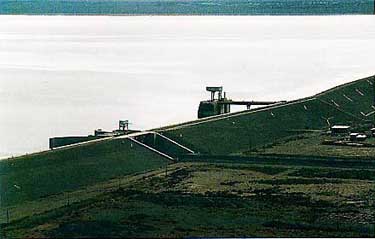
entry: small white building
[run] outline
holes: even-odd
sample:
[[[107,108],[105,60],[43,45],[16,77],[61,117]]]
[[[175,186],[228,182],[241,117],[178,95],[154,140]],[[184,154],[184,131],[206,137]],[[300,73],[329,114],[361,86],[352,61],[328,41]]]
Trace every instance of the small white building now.
[[[372,128],[371,131],[372,136],[375,137],[375,128]]]
[[[365,141],[367,138],[368,137],[364,134],[360,134],[356,137],[357,141]]]
[[[332,134],[345,134],[349,133],[350,129],[350,126],[344,125],[335,125],[331,127],[331,130]]]
[[[349,138],[350,136],[350,141],[357,141],[357,135],[358,137],[359,133],[350,133]]]
[[[352,133],[348,136],[350,136],[350,141],[365,141],[367,138],[368,137],[364,134],[356,133]]]

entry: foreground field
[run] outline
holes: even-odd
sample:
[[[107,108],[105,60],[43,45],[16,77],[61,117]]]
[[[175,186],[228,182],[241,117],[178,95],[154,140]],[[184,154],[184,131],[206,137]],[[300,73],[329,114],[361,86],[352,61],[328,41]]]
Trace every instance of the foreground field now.
[[[43,213],[15,221],[6,227],[6,234],[13,237],[105,237],[145,237],[214,236],[322,236],[361,237],[374,235],[374,203],[372,199],[375,195],[375,170],[352,170],[326,167],[268,166],[233,162],[229,163],[197,163],[188,162],[171,165],[167,170],[158,170],[143,176],[139,175],[137,180],[124,179],[121,187],[108,188],[101,193],[90,198]],[[361,173],[369,175],[365,180],[358,177]]]

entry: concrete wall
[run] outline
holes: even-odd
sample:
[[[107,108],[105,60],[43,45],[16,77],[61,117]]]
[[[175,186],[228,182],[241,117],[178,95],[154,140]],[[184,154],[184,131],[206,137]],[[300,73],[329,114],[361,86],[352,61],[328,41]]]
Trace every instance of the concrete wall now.
[[[64,137],[58,137],[50,138],[49,141],[49,148],[52,149],[58,147],[64,146],[77,143],[84,142],[100,138],[102,138],[103,137],[93,136],[68,136]]]

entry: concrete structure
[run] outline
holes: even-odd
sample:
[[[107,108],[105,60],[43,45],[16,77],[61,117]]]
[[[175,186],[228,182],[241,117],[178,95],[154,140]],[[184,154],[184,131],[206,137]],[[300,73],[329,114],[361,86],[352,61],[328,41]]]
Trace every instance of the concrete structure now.
[[[94,140],[102,137],[100,137],[89,135],[91,136],[74,136],[58,137],[54,137],[49,139],[49,148],[52,149],[68,145],[84,142]]]
[[[112,130],[112,132],[108,131],[103,131],[102,129],[98,129],[94,131],[94,136],[99,137],[106,137],[115,136],[115,134]]]
[[[128,126],[130,124],[128,120],[120,120],[119,123],[119,129],[118,129],[111,131],[104,131],[101,129],[94,130],[94,135],[84,136],[74,136],[54,137],[49,139],[49,148],[52,149],[59,147],[70,145],[97,139],[111,137],[115,137],[123,135],[130,134],[137,132],[141,132],[138,130],[130,130]]]
[[[129,120],[119,120],[119,130],[125,131],[129,130],[129,124],[130,124]]]
[[[201,101],[199,106],[198,113],[198,118],[203,118],[223,114],[230,113],[230,105],[242,105],[246,106],[249,111],[252,105],[269,105],[278,103],[287,101],[235,101],[226,98],[226,92],[223,92],[223,87],[221,86],[219,87],[206,87],[206,90],[210,92],[211,96],[210,100],[205,101]],[[218,97],[216,100],[215,96],[217,92]]]

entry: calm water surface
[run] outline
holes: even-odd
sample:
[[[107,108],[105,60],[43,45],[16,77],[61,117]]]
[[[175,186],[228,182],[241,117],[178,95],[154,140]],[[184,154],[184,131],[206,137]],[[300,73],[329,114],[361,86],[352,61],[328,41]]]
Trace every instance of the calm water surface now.
[[[232,99],[265,100],[289,100],[314,94],[333,86],[375,73],[375,38],[375,20],[372,16],[288,17],[269,16],[265,17],[180,17],[163,17],[147,16],[131,17],[15,16],[0,16],[0,156],[4,157],[47,149],[49,137],[63,135],[88,135],[96,128],[111,129],[116,128],[118,119],[130,119],[133,128],[145,129],[196,118],[196,113],[199,101],[209,97],[204,88],[208,85],[222,85]]]

